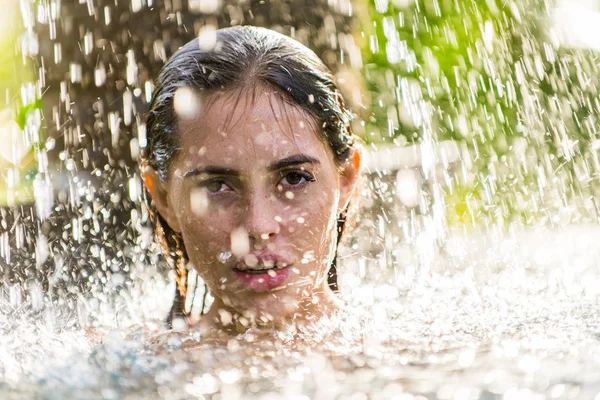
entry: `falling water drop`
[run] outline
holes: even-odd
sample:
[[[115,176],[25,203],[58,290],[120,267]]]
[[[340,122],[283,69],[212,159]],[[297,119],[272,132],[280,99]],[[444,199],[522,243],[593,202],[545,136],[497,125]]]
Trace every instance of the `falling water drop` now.
[[[100,87],[104,85],[106,81],[106,70],[103,63],[100,63],[98,67],[95,69],[94,74],[94,80],[96,87]]]
[[[231,234],[231,252],[235,257],[240,258],[244,256],[249,253],[250,249],[250,245],[248,235],[248,233],[245,228],[241,227],[237,227]]]
[[[71,63],[70,66],[70,79],[71,83],[81,83],[82,75],[82,67],[80,64],[76,63]]]
[[[197,188],[191,192],[190,197],[190,207],[192,212],[197,216],[202,216],[206,213],[209,204],[208,197],[206,191],[202,188]]]
[[[219,261],[224,264],[232,257],[232,253],[228,251],[224,252],[221,252],[218,257]]]
[[[217,37],[216,28],[211,25],[206,25],[199,30],[198,37],[198,43],[200,50],[207,52],[212,51],[215,47],[217,43]]]
[[[195,118],[200,111],[200,100],[198,95],[192,88],[186,87],[182,87],[177,89],[175,93],[174,100],[174,108],[177,113],[181,118],[190,120]]]

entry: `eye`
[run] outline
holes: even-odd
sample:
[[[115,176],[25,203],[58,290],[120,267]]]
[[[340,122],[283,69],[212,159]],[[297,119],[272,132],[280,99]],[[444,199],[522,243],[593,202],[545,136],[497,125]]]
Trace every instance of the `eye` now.
[[[304,172],[294,171],[282,174],[283,178],[279,183],[284,187],[301,187],[305,185],[309,182],[315,181],[314,177],[308,173]]]
[[[212,180],[203,184],[207,191],[211,193],[215,193],[224,192],[232,189],[222,180]]]

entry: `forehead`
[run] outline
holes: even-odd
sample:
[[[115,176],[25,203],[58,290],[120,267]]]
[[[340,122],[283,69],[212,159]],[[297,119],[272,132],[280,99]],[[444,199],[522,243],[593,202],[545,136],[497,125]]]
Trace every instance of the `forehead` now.
[[[222,164],[238,163],[247,160],[261,164],[277,159],[281,159],[300,152],[319,158],[334,158],[327,145],[319,134],[316,119],[304,110],[284,100],[281,94],[269,88],[258,86],[252,89],[213,95],[202,102],[198,114],[192,120],[180,120],[179,125],[181,151],[179,156],[187,163],[193,164],[215,162]]]

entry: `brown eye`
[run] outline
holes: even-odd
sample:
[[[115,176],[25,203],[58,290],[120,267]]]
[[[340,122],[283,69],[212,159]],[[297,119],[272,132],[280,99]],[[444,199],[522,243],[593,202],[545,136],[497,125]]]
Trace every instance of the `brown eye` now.
[[[284,178],[280,181],[280,185],[284,189],[288,189],[299,188],[304,186],[310,182],[316,181],[311,174],[303,172],[290,172],[282,176]]]
[[[285,178],[286,179],[288,184],[292,185],[296,185],[302,182],[303,181],[301,180],[306,178],[298,173],[293,172],[286,175]]]
[[[223,188],[224,184],[224,182],[222,181],[211,181],[207,183],[206,184],[206,189],[210,192],[214,193],[218,192]]]

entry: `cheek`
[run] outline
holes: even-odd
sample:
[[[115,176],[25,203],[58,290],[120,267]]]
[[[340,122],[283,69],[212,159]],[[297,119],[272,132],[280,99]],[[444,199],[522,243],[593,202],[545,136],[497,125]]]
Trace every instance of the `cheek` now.
[[[191,212],[188,212],[187,217],[183,219],[182,232],[188,255],[195,266],[214,263],[218,261],[218,257],[220,253],[227,250],[230,240],[230,234],[231,230],[228,216],[220,213],[215,213],[207,214],[201,217],[195,215]]]
[[[336,195],[333,193],[322,193],[318,196],[313,196],[292,209],[287,219],[287,235],[294,238],[294,244],[300,249],[307,251],[321,252],[328,249],[332,237],[335,231],[336,211]]]
[[[219,261],[219,257],[223,252],[228,250],[230,239],[230,235],[227,229],[222,226],[223,219],[220,220],[221,225],[216,225],[216,221],[212,218],[203,217],[203,218],[194,217],[194,219],[188,219],[182,227],[182,231],[184,242],[189,259],[195,270],[208,286],[211,292],[215,294],[220,293],[220,288],[223,283],[223,278],[227,276],[227,269],[226,265]]]

